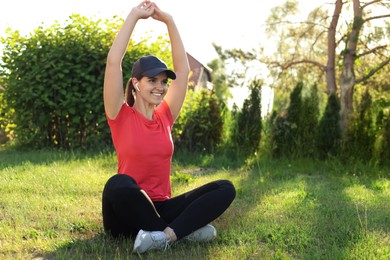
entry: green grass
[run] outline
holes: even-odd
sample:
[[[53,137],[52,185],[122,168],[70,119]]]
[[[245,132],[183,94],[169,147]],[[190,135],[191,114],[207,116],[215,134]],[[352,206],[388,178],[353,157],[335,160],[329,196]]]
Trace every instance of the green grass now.
[[[173,194],[178,194],[212,180],[223,178],[230,179],[236,186],[237,196],[230,208],[213,223],[218,231],[218,238],[211,243],[199,244],[180,242],[166,252],[150,252],[143,256],[149,259],[390,259],[390,170],[364,165],[343,165],[335,161],[321,162],[309,160],[290,161],[254,160],[241,165],[223,158],[179,154],[174,158],[173,173]],[[0,259],[139,259],[143,257],[131,253],[133,240],[115,241],[105,236],[102,229],[101,204],[101,193],[106,180],[116,172],[116,157],[114,153],[87,154],[52,151],[17,151],[10,149],[1,149],[0,157]]]

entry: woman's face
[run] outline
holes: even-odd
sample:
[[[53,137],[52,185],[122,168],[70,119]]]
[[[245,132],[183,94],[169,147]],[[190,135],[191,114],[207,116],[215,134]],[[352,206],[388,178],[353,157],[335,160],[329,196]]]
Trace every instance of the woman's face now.
[[[159,105],[162,101],[167,92],[168,88],[168,78],[165,72],[163,72],[153,77],[144,77],[139,81],[138,86],[140,90],[141,91],[137,91],[137,98],[141,97],[145,101],[154,105]]]

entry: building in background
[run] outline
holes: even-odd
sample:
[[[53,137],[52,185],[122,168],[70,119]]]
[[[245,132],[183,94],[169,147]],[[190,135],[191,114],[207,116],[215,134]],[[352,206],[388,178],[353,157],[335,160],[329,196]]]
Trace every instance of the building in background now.
[[[196,59],[191,55],[187,53],[190,69],[189,88],[194,90],[207,89],[212,90],[212,81],[211,74],[212,70],[206,65],[203,64]]]

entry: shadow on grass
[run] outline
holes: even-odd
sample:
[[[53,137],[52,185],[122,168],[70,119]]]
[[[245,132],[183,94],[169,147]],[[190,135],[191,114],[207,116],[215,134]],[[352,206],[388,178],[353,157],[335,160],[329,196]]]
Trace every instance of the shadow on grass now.
[[[389,243],[384,251],[380,252],[384,248],[380,245],[390,238],[390,197],[380,190],[374,188],[371,184],[374,179],[352,176],[328,176],[316,175],[312,176],[304,176],[305,185],[305,189],[310,196],[307,200],[309,200],[316,205],[311,212],[306,213],[312,217],[312,221],[308,222],[312,236],[312,247],[304,253],[307,257],[316,254],[322,258],[329,258],[340,257],[368,259],[380,259],[384,257],[385,250],[389,253],[390,247]]]
[[[390,198],[386,192],[377,185],[372,185],[379,177],[360,177],[335,174],[322,163],[318,162],[305,163],[300,165],[283,161],[260,162],[259,168],[249,172],[237,185],[237,197],[231,209],[234,213],[227,216],[225,221],[231,227],[225,238],[226,242],[231,245],[246,247],[247,257],[254,257],[266,255],[278,258],[319,259],[334,259],[357,258],[363,256],[367,259],[382,258],[389,254],[390,246],[383,247],[389,239],[390,223]],[[368,195],[358,194],[360,186]]]
[[[36,255],[35,258],[52,259],[78,259],[82,260],[87,259],[153,259],[208,259],[209,249],[214,245],[211,243],[198,244],[181,241],[173,245],[172,248],[164,252],[162,251],[150,251],[143,254],[132,253],[133,245],[133,239],[113,239],[103,234],[99,234],[89,239],[83,240],[82,239],[69,242],[58,247],[55,252],[41,255]]]
[[[131,256],[132,244],[132,240],[114,240],[104,234],[98,234],[93,237],[88,239],[79,239],[73,240],[57,246],[55,252],[34,256],[37,258],[41,257],[44,259],[126,259]]]

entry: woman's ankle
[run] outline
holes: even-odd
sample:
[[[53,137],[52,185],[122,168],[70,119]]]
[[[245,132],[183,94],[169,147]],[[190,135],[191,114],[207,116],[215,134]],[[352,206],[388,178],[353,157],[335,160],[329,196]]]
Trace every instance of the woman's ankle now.
[[[177,237],[173,229],[169,227],[166,227],[164,230],[164,232],[171,243],[176,241],[177,239]]]

